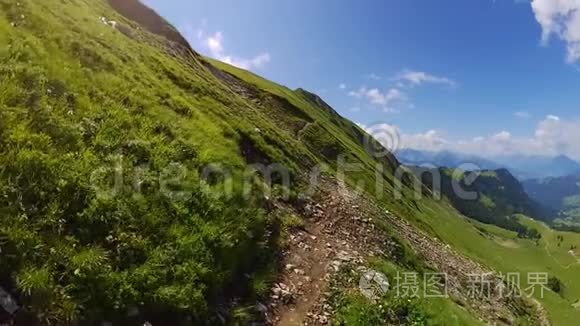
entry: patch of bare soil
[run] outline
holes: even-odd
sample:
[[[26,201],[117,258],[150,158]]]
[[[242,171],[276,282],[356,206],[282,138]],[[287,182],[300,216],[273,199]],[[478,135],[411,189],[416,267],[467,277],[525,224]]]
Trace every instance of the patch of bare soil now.
[[[520,245],[516,242],[512,240],[508,239],[498,239],[494,240],[500,245],[506,248],[513,249],[519,249],[520,247]]]
[[[269,324],[285,326],[304,325],[326,325],[330,322],[331,308],[324,301],[328,284],[334,274],[345,264],[363,265],[367,257],[386,255],[393,244],[385,241],[385,237],[374,227],[371,219],[366,218],[361,207],[357,204],[355,196],[349,192],[341,192],[342,186],[327,182],[320,193],[318,202],[305,205],[303,215],[307,217],[307,224],[304,229],[294,232],[290,237],[290,243],[285,255],[285,270],[271,292],[267,319]]]
[[[366,197],[352,192],[343,184],[326,180],[321,187],[321,193],[312,204],[308,204],[301,213],[308,218],[304,229],[294,232],[291,236],[289,246],[284,255],[285,269],[272,290],[269,300],[266,305],[266,317],[268,324],[285,326],[296,325],[329,325],[332,315],[332,309],[325,301],[329,282],[342,265],[364,266],[366,259],[375,256],[392,257],[398,245],[390,240],[388,236],[375,228],[371,216],[377,216],[388,221],[395,233],[410,244],[413,249],[424,258],[427,264],[436,271],[447,274],[447,287],[449,296],[455,301],[465,306],[479,317],[482,321],[492,325],[515,325],[518,316],[534,311],[535,325],[550,325],[545,313],[538,301],[504,295],[507,286],[494,272],[456,252],[444,243],[419,230],[406,221],[377,206]],[[473,296],[470,275],[475,275],[487,275],[483,282],[489,285],[490,295],[484,299]]]

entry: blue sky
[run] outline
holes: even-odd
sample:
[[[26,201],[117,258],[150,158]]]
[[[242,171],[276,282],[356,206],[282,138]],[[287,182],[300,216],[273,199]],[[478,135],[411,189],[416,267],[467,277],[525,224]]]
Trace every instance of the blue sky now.
[[[566,154],[580,159],[580,71],[576,65],[580,60],[580,0],[538,0],[530,1],[498,0],[443,0],[439,1],[407,0],[331,1],[295,0],[291,1],[251,0],[206,0],[202,1],[146,0],[148,4],[173,23],[199,52],[241,66],[292,88],[302,87],[317,93],[344,116],[367,127],[378,125],[400,134],[401,146],[425,149],[449,149],[495,156],[509,154]]]

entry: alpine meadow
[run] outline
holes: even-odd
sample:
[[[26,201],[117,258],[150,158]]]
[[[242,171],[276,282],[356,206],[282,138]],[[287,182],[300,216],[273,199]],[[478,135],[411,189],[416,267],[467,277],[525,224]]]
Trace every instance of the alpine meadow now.
[[[580,318],[580,240],[575,212],[580,191],[574,177],[529,180],[499,159],[496,168],[477,169],[397,159],[398,152],[412,137],[397,128],[350,121],[324,99],[326,92],[286,87],[258,75],[257,60],[244,65],[226,56],[221,44],[213,44],[219,55],[211,55],[183,31],[157,13],[159,1],[119,0],[0,0],[0,325],[552,325],[577,325]],[[366,79],[399,84],[398,91],[411,94],[425,84],[447,87],[449,95],[463,90],[459,83],[443,77],[415,75]],[[412,100],[394,91],[384,94],[362,87],[344,98],[388,105]],[[564,172],[574,176],[575,164],[567,162]],[[565,179],[572,186],[553,189]],[[194,1],[201,8],[217,5]],[[538,175],[550,172],[547,162]],[[462,156],[475,160],[473,150]]]

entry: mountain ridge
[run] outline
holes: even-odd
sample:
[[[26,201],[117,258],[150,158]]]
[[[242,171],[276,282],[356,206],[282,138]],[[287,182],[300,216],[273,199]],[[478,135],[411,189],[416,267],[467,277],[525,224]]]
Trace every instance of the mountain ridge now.
[[[152,33],[160,36],[173,43],[177,44],[193,55],[198,56],[200,55],[195,51],[193,49],[187,40],[182,36],[180,32],[156,12],[143,3],[139,0],[107,0],[108,4],[117,12],[126,18],[133,21],[142,26]]]
[[[483,158],[477,155],[463,154],[451,151],[425,151],[409,149],[403,149],[396,152],[397,157],[404,163],[411,165],[418,165],[429,164],[441,167],[456,168],[465,164],[471,165],[470,169],[477,168],[481,170],[493,170],[501,168],[507,168],[520,180],[545,178],[565,176],[580,172],[580,163],[572,159],[565,155],[549,156],[534,156],[518,155]]]
[[[580,230],[580,174],[570,176],[527,180],[522,183],[529,195],[544,206],[549,207],[558,212],[557,218],[553,221],[553,225],[558,229],[571,230],[576,231]]]
[[[508,231],[465,219],[445,202],[429,198],[417,199],[411,174],[401,181],[394,176],[401,166],[397,159],[355,124],[342,117],[315,94],[280,86],[249,72],[190,52],[159,15],[147,13],[149,29],[119,13],[105,0],[0,1],[0,43],[9,45],[0,51],[0,246],[0,288],[20,305],[17,317],[43,324],[199,325],[267,323],[268,317],[293,310],[303,291],[317,285],[326,290],[307,304],[300,303],[301,320],[324,319],[345,323],[354,320],[367,325],[459,322],[467,325],[509,323],[547,324],[547,317],[567,321],[575,319],[578,313],[566,304],[577,292],[573,282],[562,296],[547,290],[550,299],[542,301],[552,311],[566,311],[566,315],[547,314],[535,298],[470,299],[467,272],[487,274],[515,269],[510,260],[490,258],[489,254],[520,255],[520,251],[508,252],[501,239],[520,246],[524,255],[546,259],[545,251]],[[361,270],[379,271],[392,278],[401,273],[450,272],[451,296],[435,300],[397,299],[393,290],[378,302],[361,297],[358,285]],[[322,253],[316,264],[290,265],[289,254],[313,253],[311,244]],[[530,268],[544,268],[544,260],[524,259]],[[572,276],[554,264],[553,271],[567,282]],[[491,285],[506,286],[503,280],[494,276]],[[0,321],[13,318],[0,309]],[[284,284],[285,277],[297,282]]]
[[[528,231],[522,224],[511,218],[516,215],[525,215],[541,221],[550,222],[554,217],[554,213],[550,210],[544,208],[528,196],[520,182],[506,169],[471,171],[457,169],[441,168],[408,167],[428,187],[433,191],[439,192],[449,199],[453,206],[464,215],[484,223],[496,225],[519,233],[525,236]]]

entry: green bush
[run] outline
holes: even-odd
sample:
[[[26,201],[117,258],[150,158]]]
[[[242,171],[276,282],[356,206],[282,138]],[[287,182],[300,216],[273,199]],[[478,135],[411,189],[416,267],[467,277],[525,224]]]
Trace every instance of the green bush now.
[[[549,288],[554,292],[559,294],[562,295],[564,290],[564,286],[560,279],[554,276],[551,276],[548,280],[548,288]]]

